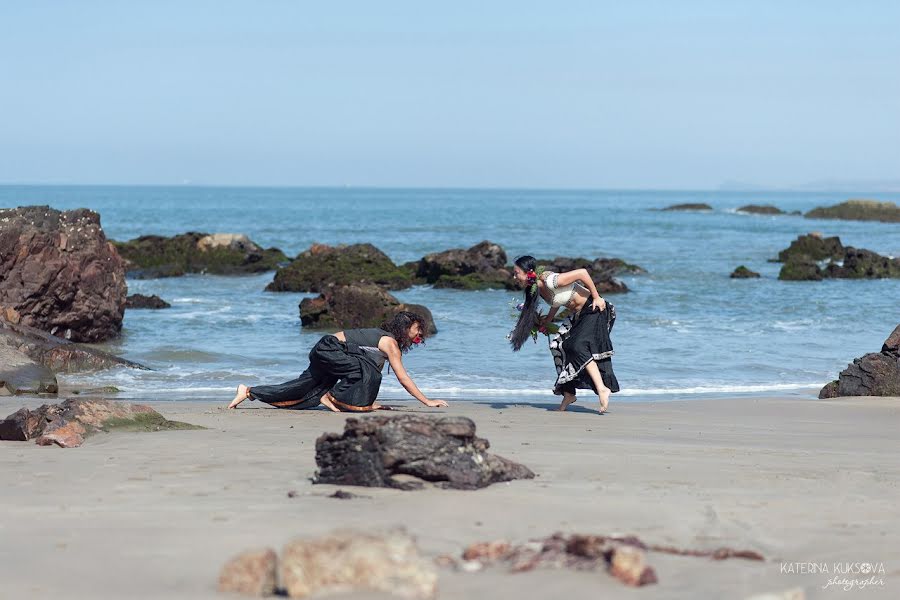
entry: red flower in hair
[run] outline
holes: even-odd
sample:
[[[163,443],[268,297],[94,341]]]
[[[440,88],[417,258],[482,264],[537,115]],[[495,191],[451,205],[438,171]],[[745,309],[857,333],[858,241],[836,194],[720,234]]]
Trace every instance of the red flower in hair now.
[[[529,280],[536,280],[537,278],[537,274],[532,270],[531,270],[526,273],[526,278]]]
[[[420,344],[423,342],[423,338],[421,336],[417,335],[412,341],[413,344]]]

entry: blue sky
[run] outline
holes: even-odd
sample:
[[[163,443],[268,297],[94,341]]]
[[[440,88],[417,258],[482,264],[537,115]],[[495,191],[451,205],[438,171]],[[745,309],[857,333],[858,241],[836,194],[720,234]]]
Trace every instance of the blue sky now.
[[[0,182],[60,183],[503,187],[714,188],[726,180],[777,186],[824,180],[900,180],[900,3],[867,1],[596,2],[306,2],[292,1],[0,2]]]

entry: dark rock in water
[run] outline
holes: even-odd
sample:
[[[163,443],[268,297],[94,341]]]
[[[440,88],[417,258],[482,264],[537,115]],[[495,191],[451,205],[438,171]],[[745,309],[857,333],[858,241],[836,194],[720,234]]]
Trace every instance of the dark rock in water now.
[[[404,289],[412,286],[412,274],[394,264],[389,257],[371,244],[340,245],[334,247],[322,244],[315,244],[309,249],[300,254],[288,265],[278,270],[272,282],[266,287],[266,291],[283,292],[324,292],[330,287],[338,286],[371,284],[388,289]]]
[[[833,278],[860,279],[900,278],[900,258],[891,258],[883,256],[869,250],[846,247],[841,265],[830,263],[825,270],[825,276]]]
[[[616,277],[625,274],[646,274],[646,270],[639,266],[631,264],[617,258],[598,258],[594,259],[562,257],[556,257],[552,259],[540,259],[536,261],[538,265],[543,266],[548,270],[560,273],[583,268],[587,270],[600,294],[623,293],[630,291],[627,285]]]
[[[126,304],[126,309],[159,309],[170,308],[171,304],[163,300],[158,295],[152,295],[134,294],[127,297]]]
[[[787,214],[783,210],[771,205],[754,205],[752,204],[743,206],[737,209],[737,212],[762,215],[780,215]]]
[[[54,372],[75,372],[96,370],[120,366],[145,370],[150,370],[144,366],[89,347],[62,339],[33,328],[21,325],[16,325],[0,320],[0,346],[10,347],[23,353],[31,359]]]
[[[405,415],[397,417],[373,416],[361,419],[351,418],[346,420],[344,434],[323,434],[316,442],[317,483],[410,489],[422,487],[420,482],[398,480],[397,476],[411,476],[445,488],[476,489],[498,482],[534,478],[534,473],[524,466],[488,453],[489,442],[475,436],[475,423],[466,417],[436,417],[413,415]]]
[[[140,279],[180,276],[189,273],[201,273],[227,275],[251,274],[274,270],[281,263],[287,262],[287,257],[277,248],[263,249],[243,234],[189,232],[171,237],[153,235],[143,236],[127,242],[114,242],[119,252],[127,262],[127,273],[129,277]]]
[[[34,361],[14,347],[0,343],[0,396],[30,394],[56,394],[58,390],[58,385],[56,377],[49,369]]]
[[[20,323],[73,341],[96,342],[116,337],[121,330],[126,291],[124,262],[106,238],[100,224],[100,216],[95,212],[83,209],[62,212],[45,206],[32,206],[0,210],[0,318],[15,324]]]
[[[730,276],[732,278],[759,278],[760,274],[756,272],[752,271],[743,265],[741,265],[734,270]]]
[[[798,281],[820,281],[824,278],[824,274],[822,270],[814,261],[808,260],[799,260],[794,259],[785,263],[782,267],[778,277],[779,280]]]
[[[820,280],[825,278],[866,279],[889,278],[900,278],[900,259],[883,256],[869,250],[843,246],[838,237],[824,238],[817,234],[801,235],[789,248],[779,253],[779,261],[785,262],[778,279],[787,280]],[[829,264],[821,269],[815,261],[831,259]],[[835,260],[842,261],[839,265]]]
[[[826,238],[817,233],[811,233],[806,235],[802,235],[792,242],[788,248],[778,253],[778,262],[787,262],[792,260],[803,261],[817,261],[829,259],[841,259],[844,254],[844,248],[838,236]]]
[[[515,285],[511,271],[507,265],[507,255],[501,246],[488,241],[483,241],[467,249],[452,249],[427,255],[415,264],[415,275],[418,281],[431,284],[438,288],[448,288],[472,290],[487,289],[514,289]]]
[[[86,437],[100,431],[122,430],[135,431],[153,431],[177,429],[200,429],[196,426],[168,420],[148,406],[116,402],[100,399],[69,399],[59,404],[43,405],[34,411],[22,408],[0,422],[0,440],[23,441],[34,439],[39,446],[55,444],[62,447],[76,447],[81,445]]]
[[[660,210],[664,211],[712,211],[713,209],[711,206],[705,203],[683,203],[669,206]]]
[[[305,298],[299,304],[301,323],[304,327],[334,329],[345,329],[377,327],[401,311],[415,312],[425,318],[427,326],[426,334],[431,335],[437,332],[431,311],[422,305],[403,303],[384,289],[376,285],[351,285],[330,288],[315,298]]]
[[[900,223],[900,208],[894,202],[880,202],[872,200],[850,200],[830,207],[818,207],[808,212],[803,216],[810,218],[852,220],[890,222]]]
[[[852,396],[900,396],[900,325],[898,325],[885,342],[880,353],[870,353],[856,359],[841,372],[837,381],[828,384],[820,391],[819,398],[825,398]]]

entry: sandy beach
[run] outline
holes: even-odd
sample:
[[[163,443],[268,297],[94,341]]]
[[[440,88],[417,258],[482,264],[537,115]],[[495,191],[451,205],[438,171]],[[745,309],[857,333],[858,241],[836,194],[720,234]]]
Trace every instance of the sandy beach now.
[[[763,563],[737,559],[723,561],[649,553],[660,583],[632,590],[604,573],[544,570],[512,575],[497,567],[473,574],[441,570],[439,598],[594,598],[598,597],[733,598],[803,587],[808,598],[868,596],[896,597],[900,583],[900,519],[896,425],[900,410],[898,398],[859,398],[824,401],[750,398],[659,403],[614,403],[610,414],[600,417],[578,406],[564,414],[549,412],[550,405],[456,402],[449,408],[427,413],[471,416],[496,453],[527,465],[539,475],[535,480],[500,484],[478,491],[425,490],[413,492],[353,487],[363,497],[347,500],[329,498],[336,487],[312,484],[315,439],[324,432],[342,430],[345,416],[321,411],[279,411],[248,402],[235,412],[209,402],[153,404],[166,417],[205,426],[205,431],[98,434],[76,449],[37,446],[32,443],[0,442],[0,458],[6,483],[0,504],[0,576],[3,598],[215,598],[217,573],[228,558],[248,548],[270,546],[279,549],[293,537],[319,535],[341,527],[381,528],[405,524],[426,555],[458,554],[471,542],[499,539],[521,542],[555,533],[635,534],[647,542],[699,550],[725,546],[758,551],[768,559]],[[849,591],[826,585],[834,573],[803,574],[781,563],[858,563],[884,564],[883,584]],[[41,403],[35,399],[3,398],[2,414]],[[396,403],[402,410],[427,411],[411,404]]]

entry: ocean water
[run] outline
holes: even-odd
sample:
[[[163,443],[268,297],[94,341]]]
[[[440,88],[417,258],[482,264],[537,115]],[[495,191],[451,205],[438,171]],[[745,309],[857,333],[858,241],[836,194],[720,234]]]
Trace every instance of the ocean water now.
[[[146,234],[172,235],[189,231],[245,233],[264,247],[277,246],[292,257],[315,242],[330,244],[372,242],[399,264],[447,248],[470,246],[485,239],[501,244],[512,259],[517,255],[618,257],[646,268],[648,275],[622,277],[632,292],[607,297],[617,308],[618,318],[612,337],[616,353],[612,361],[623,390],[613,400],[642,401],[769,394],[812,396],[854,358],[877,349],[900,320],[900,280],[799,282],[778,282],[779,265],[767,262],[799,235],[813,230],[840,237],[844,244],[900,256],[900,225],[738,214],[734,209],[745,204],[773,204],[785,210],[804,210],[847,200],[847,194],[774,192],[572,191],[62,186],[0,186],[0,207],[46,204],[59,209],[85,207],[99,211],[107,237],[122,241]],[[129,293],[158,294],[174,306],[166,311],[127,311],[121,338],[97,346],[154,368],[148,372],[121,369],[64,378],[71,385],[117,385],[123,397],[160,400],[227,399],[236,385],[278,382],[292,378],[305,368],[306,354],[322,333],[300,327],[298,304],[305,294],[263,292],[273,273],[245,277],[189,276],[181,278],[128,281]],[[515,354],[505,338],[513,323],[509,304],[522,296],[513,292],[436,290],[426,286],[393,293],[401,300],[424,304],[432,310],[440,332],[404,358],[411,375],[428,395],[452,400],[555,401],[550,391],[555,374],[544,337]],[[712,213],[651,211],[681,202],[705,202],[715,207]],[[391,375],[385,375],[382,399],[409,398]],[[742,264],[763,274],[759,280],[731,280],[730,271]],[[854,196],[900,201],[900,194],[860,194]]]

